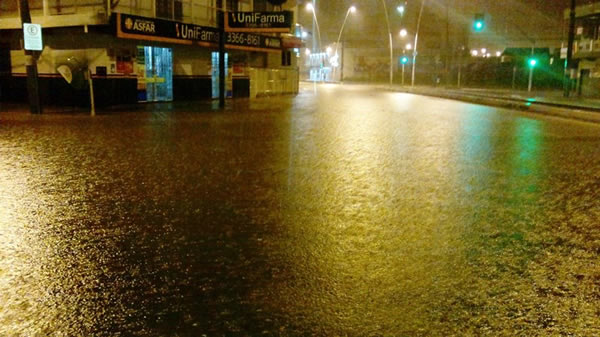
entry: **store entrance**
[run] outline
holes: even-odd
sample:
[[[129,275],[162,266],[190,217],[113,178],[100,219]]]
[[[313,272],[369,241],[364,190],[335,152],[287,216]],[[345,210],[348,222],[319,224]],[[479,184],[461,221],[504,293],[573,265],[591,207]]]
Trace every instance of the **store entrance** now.
[[[219,98],[219,52],[212,52],[211,56],[212,68],[212,98]],[[230,72],[229,74],[228,64],[229,54],[225,53],[224,57],[225,61],[225,72],[224,76],[226,80],[225,87],[226,97],[231,97],[232,93],[231,90],[232,84],[232,80]]]
[[[138,46],[138,59],[137,57],[138,67],[143,68],[138,71],[138,97],[139,101],[154,102],[169,101],[173,101],[173,74],[172,49],[168,48],[148,46]]]

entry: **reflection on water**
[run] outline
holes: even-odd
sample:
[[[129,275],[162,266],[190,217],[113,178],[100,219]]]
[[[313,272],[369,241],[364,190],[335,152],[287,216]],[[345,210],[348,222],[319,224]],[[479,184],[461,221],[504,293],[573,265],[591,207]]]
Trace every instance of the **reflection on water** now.
[[[578,160],[597,144],[591,141],[575,152],[549,136],[553,123],[514,116],[507,111],[402,94],[384,93],[359,86],[331,86],[312,92],[312,84],[296,98],[285,97],[236,103],[225,112],[156,111],[99,116],[92,121],[83,116],[0,116],[0,335],[116,336],[327,335],[369,336],[534,335],[543,332],[569,331],[590,336],[587,323],[575,328],[564,314],[571,305],[590,324],[598,321],[585,306],[598,290],[590,273],[577,271],[587,288],[569,287],[569,272],[553,273],[542,257],[551,256],[554,265],[564,266],[560,242],[548,228],[568,213],[561,200],[569,200],[570,210],[595,200],[586,188],[570,198],[560,190],[569,175],[548,178],[554,167],[579,173],[584,182],[599,162]],[[594,237],[595,212],[582,219],[578,212],[578,229]],[[550,278],[561,278],[566,300],[557,300]],[[559,166],[557,160],[569,156],[574,166]],[[593,246],[574,260],[594,255]],[[550,299],[555,307],[543,306]]]

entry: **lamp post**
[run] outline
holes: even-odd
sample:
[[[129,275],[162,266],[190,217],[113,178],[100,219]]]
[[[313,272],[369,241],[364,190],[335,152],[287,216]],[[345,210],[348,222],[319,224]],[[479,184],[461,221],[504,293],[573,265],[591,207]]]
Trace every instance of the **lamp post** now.
[[[414,43],[413,56],[412,67],[411,82],[411,86],[414,86],[415,78],[415,74],[416,58],[417,52],[418,36],[421,20],[424,7],[425,3],[426,0],[422,0],[418,18],[417,22],[417,26],[415,36]]]
[[[385,0],[382,0],[382,5],[383,3],[388,32],[389,40],[389,51],[390,55],[389,70],[389,83],[391,87],[393,83],[393,48],[392,35],[389,20],[387,9],[387,6]]]
[[[565,72],[563,82],[563,97],[570,97],[571,85],[571,76],[574,69],[573,64],[572,58],[573,54],[573,49],[575,30],[576,8],[576,0],[571,0],[569,16],[569,26],[567,44],[567,54],[565,62]]]
[[[354,13],[357,11],[356,10],[355,6],[350,6],[348,9],[346,14],[338,36],[337,43],[336,41],[335,53],[334,55],[338,56],[338,49],[341,38],[345,24],[350,13]],[[343,50],[340,65],[340,82],[343,82]]]
[[[408,50],[412,49],[412,45],[409,43],[407,43],[402,51],[402,58],[401,56],[400,61],[402,68],[402,76],[401,83],[403,87],[405,84],[405,66],[408,62],[409,60],[407,56],[406,55],[406,50]],[[402,39],[406,38],[408,34],[407,30],[403,28],[403,29],[400,30],[399,34],[401,39]]]
[[[529,73],[528,92],[531,92],[532,87],[533,75],[533,70],[537,63],[537,60],[533,57],[528,60],[528,65],[530,69]]]
[[[313,52],[317,52],[318,51],[317,55],[319,63],[318,77],[322,82],[321,61],[322,56],[321,53],[322,46],[321,41],[321,37],[320,30],[314,7],[312,3],[308,3],[306,6],[306,9],[312,12],[314,25],[312,26],[316,26],[317,33],[318,39],[318,50],[313,50]],[[314,33],[313,36],[313,49],[315,48],[314,39]],[[311,68],[312,68],[312,58],[310,62]],[[312,73],[312,69],[311,70],[311,75]]]
[[[308,3],[305,8],[311,12],[312,12],[314,21],[315,22],[318,35],[318,50],[320,51],[322,47],[321,44],[321,37],[320,30],[318,22],[316,15],[314,5],[313,7],[312,3]]]
[[[408,57],[406,56],[402,56],[401,60],[402,68],[402,85],[403,87],[405,83],[404,83],[405,65],[407,62],[408,64]]]

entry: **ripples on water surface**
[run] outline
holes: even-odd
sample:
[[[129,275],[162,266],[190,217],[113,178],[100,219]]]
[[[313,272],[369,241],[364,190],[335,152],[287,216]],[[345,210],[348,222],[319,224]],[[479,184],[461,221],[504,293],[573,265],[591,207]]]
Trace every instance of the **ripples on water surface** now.
[[[299,96],[240,101],[225,112],[211,111],[209,106],[178,106],[172,111],[158,104],[153,110],[90,116],[0,112],[0,335],[5,336],[198,336],[273,335],[282,336],[331,335],[366,336],[592,336],[600,334],[600,266],[600,198],[600,130],[596,126],[522,116],[503,110],[374,90],[358,86],[320,86],[318,94],[306,89]]]

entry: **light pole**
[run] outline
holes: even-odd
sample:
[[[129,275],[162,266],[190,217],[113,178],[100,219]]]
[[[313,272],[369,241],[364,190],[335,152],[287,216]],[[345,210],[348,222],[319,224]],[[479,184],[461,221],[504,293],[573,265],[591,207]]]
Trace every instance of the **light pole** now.
[[[320,53],[321,47],[322,49],[321,42],[321,37],[320,30],[318,22],[316,15],[314,5],[313,7],[312,3],[308,3],[305,8],[311,12],[312,12],[314,21],[315,22],[318,35],[318,49]]]
[[[531,92],[532,87],[533,75],[533,70],[534,68],[537,64],[537,60],[532,56],[528,61],[529,69],[530,67],[529,75],[528,92]]]
[[[426,0],[422,0],[417,23],[417,27],[415,35],[414,43],[413,56],[412,69],[411,82],[411,86],[414,86],[415,78],[415,72],[416,60],[417,50],[418,36],[421,20],[424,7],[425,3]]]
[[[317,33],[318,39],[318,50],[315,50],[314,35],[313,33],[313,52],[317,52],[317,59],[319,64],[318,77],[322,82],[322,77],[321,50],[322,47],[321,40],[320,28],[319,27],[318,22],[313,4],[309,2],[306,6],[306,9],[313,13],[313,23],[314,23],[313,27],[316,26]],[[313,73],[312,70],[313,63],[311,58],[310,62],[311,68],[310,74],[311,72],[311,78]],[[317,81],[316,79],[313,81]]]
[[[357,11],[356,10],[355,6],[350,6],[352,7],[349,7],[346,14],[338,36],[337,43],[336,41],[335,53],[334,55],[338,56],[338,49],[341,38],[345,24],[350,13],[354,13]],[[343,82],[343,53],[342,51],[342,56],[340,64],[340,82]]]
[[[405,66],[408,62],[408,58],[406,55],[406,49],[411,50],[412,46],[409,42],[402,51],[402,55],[400,59],[401,67],[402,65],[402,80],[401,82],[403,87],[405,84]],[[406,38],[408,34],[407,30],[403,28],[403,29],[400,30],[399,34],[402,39]]]
[[[389,51],[390,55],[389,70],[389,83],[391,87],[393,84],[393,48],[392,35],[389,20],[387,9],[387,6],[385,0],[382,0],[382,5],[383,3],[388,32],[389,40]]]
[[[401,60],[402,68],[402,85],[403,87],[405,83],[404,80],[405,68],[405,64],[408,63],[408,57],[406,56],[402,56]]]
[[[567,42],[567,55],[565,61],[565,66],[563,84],[563,96],[568,98],[570,95],[572,78],[571,74],[574,70],[572,58],[573,54],[573,48],[575,32],[576,6],[576,0],[571,0],[569,16],[569,26]]]

